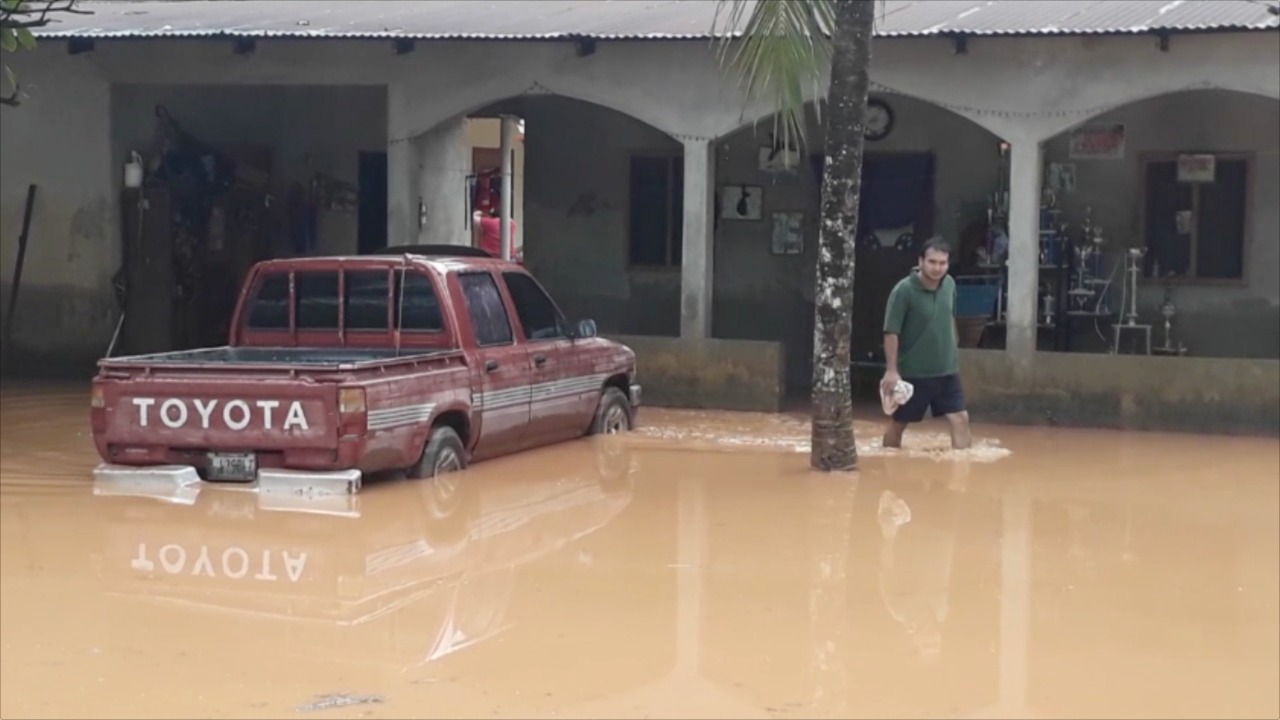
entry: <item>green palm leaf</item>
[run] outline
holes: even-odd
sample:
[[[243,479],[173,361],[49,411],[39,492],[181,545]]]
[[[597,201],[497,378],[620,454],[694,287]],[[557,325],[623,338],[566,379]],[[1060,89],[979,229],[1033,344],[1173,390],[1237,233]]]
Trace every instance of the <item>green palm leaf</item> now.
[[[723,13],[724,21],[719,56],[722,63],[738,72],[747,98],[771,98],[778,113],[774,118],[775,138],[779,137],[779,128],[785,148],[805,145],[805,90],[811,88],[810,97],[821,98],[821,74],[831,66],[830,30],[834,25],[834,6],[830,0],[718,0],[715,24],[719,26]]]

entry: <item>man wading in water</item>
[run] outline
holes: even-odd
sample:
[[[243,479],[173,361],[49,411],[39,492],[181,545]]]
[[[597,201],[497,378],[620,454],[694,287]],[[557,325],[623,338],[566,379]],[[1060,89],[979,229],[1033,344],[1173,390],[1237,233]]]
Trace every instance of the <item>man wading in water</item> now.
[[[950,248],[942,239],[934,238],[924,244],[918,267],[896,285],[889,296],[884,323],[886,370],[881,386],[882,395],[891,396],[900,379],[910,383],[914,391],[909,400],[894,411],[883,441],[884,447],[899,448],[907,425],[924,420],[926,409],[931,409],[933,417],[945,416],[950,424],[953,449],[970,448],[971,436],[958,365],[958,335],[954,315],[956,283],[948,274]]]

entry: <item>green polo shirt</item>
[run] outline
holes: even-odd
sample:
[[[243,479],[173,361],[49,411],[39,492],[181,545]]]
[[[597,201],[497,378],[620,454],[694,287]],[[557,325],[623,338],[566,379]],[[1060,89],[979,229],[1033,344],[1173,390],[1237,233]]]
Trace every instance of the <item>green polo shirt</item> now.
[[[958,346],[954,323],[956,288],[955,281],[949,274],[944,277],[936,290],[930,290],[921,282],[918,270],[913,270],[910,275],[899,282],[890,293],[885,314],[884,333],[899,335],[898,370],[903,378],[933,378],[958,373]]]

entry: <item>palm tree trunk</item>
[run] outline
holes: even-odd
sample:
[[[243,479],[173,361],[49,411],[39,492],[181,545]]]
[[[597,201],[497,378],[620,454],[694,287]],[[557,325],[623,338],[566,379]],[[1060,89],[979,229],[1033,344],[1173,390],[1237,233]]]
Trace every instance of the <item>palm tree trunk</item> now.
[[[818,470],[855,470],[858,455],[853,434],[850,376],[850,347],[856,238],[871,53],[870,48],[874,17],[874,0],[835,0],[835,24],[832,34],[832,64],[825,122],[826,158],[822,192],[821,219],[815,298],[815,319],[811,465]]]

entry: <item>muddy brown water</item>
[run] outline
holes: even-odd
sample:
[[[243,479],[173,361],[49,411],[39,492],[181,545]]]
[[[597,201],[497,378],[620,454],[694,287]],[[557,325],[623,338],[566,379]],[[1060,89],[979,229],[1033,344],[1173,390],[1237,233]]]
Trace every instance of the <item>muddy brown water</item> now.
[[[809,473],[803,417],[644,410],[645,428],[629,436],[578,441],[480,464],[446,484],[406,481],[371,484],[356,498],[307,503],[217,487],[180,492],[146,487],[94,486],[83,390],[8,386],[0,397],[0,715],[6,718],[380,718],[1273,717],[1280,715],[1280,446],[1276,438],[1233,438],[977,425],[975,450],[951,454],[941,425],[927,425],[901,452],[879,449],[873,415],[858,423],[862,469],[854,476]]]

